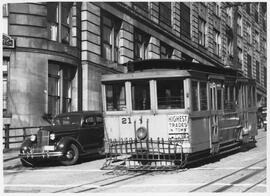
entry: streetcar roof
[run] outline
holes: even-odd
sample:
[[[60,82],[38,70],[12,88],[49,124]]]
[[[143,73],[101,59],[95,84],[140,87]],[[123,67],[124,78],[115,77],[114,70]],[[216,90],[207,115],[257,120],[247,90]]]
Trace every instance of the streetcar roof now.
[[[221,66],[217,66],[217,67],[200,63],[195,63],[182,60],[170,59],[149,59],[147,60],[135,61],[124,64],[127,68],[128,72],[126,73],[113,74],[103,75],[102,77],[102,81],[115,81],[133,79],[157,78],[172,77],[188,77],[192,75],[192,72],[202,72],[210,74],[216,74],[236,76],[238,72],[237,70],[230,68],[226,68]]]

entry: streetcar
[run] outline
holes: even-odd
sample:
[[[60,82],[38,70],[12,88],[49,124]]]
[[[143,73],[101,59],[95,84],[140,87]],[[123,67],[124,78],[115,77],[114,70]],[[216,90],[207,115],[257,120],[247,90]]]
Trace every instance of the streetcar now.
[[[245,78],[240,71],[231,68],[217,67],[200,63],[187,62],[183,60],[163,59],[151,59],[139,61],[129,62],[126,65],[128,72],[124,73],[103,75],[101,80],[102,86],[102,97],[105,127],[105,148],[106,160],[102,169],[121,167],[130,170],[168,170],[182,168],[188,163],[195,162],[208,157],[212,157],[238,149],[242,146],[254,142],[257,131],[256,84],[253,79]]]

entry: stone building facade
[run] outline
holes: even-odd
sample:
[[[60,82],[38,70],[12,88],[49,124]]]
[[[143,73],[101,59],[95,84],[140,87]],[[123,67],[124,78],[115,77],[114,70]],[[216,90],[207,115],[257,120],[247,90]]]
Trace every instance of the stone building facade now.
[[[50,4],[46,3],[39,3],[7,4],[6,9],[7,14],[6,19],[7,30],[6,34],[17,41],[14,48],[4,48],[3,63],[7,62],[7,89],[5,94],[6,114],[10,115],[12,126],[42,124],[42,115],[67,111],[86,110],[102,110],[100,78],[102,74],[125,72],[126,68],[123,64],[134,60],[158,58],[166,58],[181,59],[213,65],[229,66],[242,71],[245,76],[256,79],[257,83],[257,99],[258,105],[266,103],[266,39],[266,3],[235,3],[213,2],[99,2],[78,2],[69,4],[61,3]],[[66,27],[69,37],[68,41],[59,39],[65,32]],[[65,67],[72,67],[67,78],[63,77]],[[63,88],[53,94],[53,84]],[[65,90],[67,81],[71,90]],[[57,21],[54,15],[59,16]],[[52,35],[55,30],[57,35]],[[61,25],[58,21],[63,21]]]
[[[13,46],[3,42],[3,111],[4,123],[10,123],[11,127],[34,126],[38,126],[46,124],[44,116],[78,109],[79,95],[78,84],[79,68],[81,64],[80,57],[80,33],[81,29],[80,24],[80,3],[12,3],[3,5],[3,15],[4,37],[14,42]]]

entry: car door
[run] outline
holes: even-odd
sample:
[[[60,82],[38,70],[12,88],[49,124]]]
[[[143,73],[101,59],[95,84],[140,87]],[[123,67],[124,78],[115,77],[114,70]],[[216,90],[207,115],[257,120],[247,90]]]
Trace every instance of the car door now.
[[[83,119],[82,127],[80,133],[79,140],[84,149],[86,150],[97,147],[99,141],[96,139],[99,133],[99,130],[97,126],[96,117],[95,115],[88,115],[90,116],[85,116]]]

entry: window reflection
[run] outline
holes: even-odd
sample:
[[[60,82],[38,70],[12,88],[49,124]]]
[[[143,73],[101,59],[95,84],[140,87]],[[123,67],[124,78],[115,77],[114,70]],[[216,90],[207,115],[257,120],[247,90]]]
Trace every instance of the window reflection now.
[[[157,90],[158,108],[161,109],[177,109],[184,108],[184,91],[183,80],[177,79],[173,80],[161,80],[157,81]]]
[[[124,83],[117,83],[113,84],[110,84],[106,85],[106,101],[107,111],[122,111],[126,109],[126,102],[125,87]]]
[[[132,82],[132,106],[133,110],[149,110],[150,108],[150,95],[149,82],[147,81],[138,81],[136,82]]]

